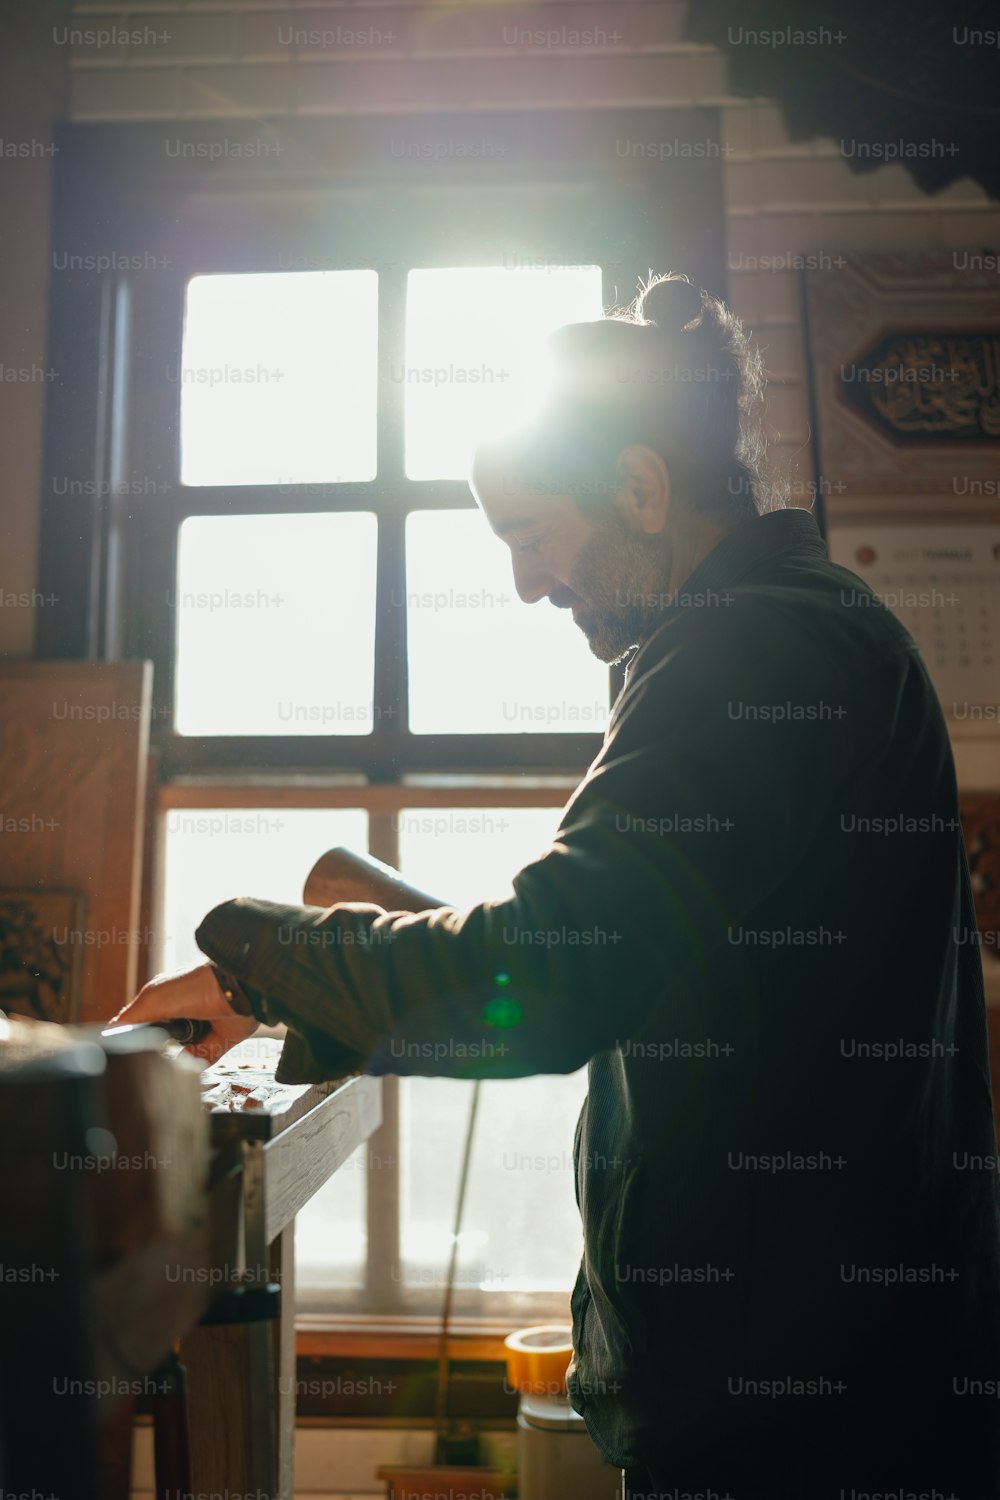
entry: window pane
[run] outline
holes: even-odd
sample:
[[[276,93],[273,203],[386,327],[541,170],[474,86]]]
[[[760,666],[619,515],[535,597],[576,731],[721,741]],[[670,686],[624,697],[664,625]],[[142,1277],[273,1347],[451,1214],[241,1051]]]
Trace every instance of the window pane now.
[[[390,378],[405,382],[405,468],[408,479],[466,478],[476,436],[523,420],[539,400],[550,373],[544,347],[549,332],[564,323],[597,319],[603,315],[601,267],[547,265],[523,267],[450,268],[413,270],[408,274],[405,367],[390,369]]]
[[[322,272],[196,276],[187,285],[181,368],[176,377],[181,382],[181,480],[186,486],[368,481],[376,475],[377,275],[372,269]]]
[[[368,845],[368,814],[360,809],[173,809],[165,818],[165,862],[161,967],[169,971],[205,960],[194,941],[194,932],[209,909],[240,894],[292,904],[300,903],[305,879],[316,860],[326,849],[342,844],[361,850]],[[363,1286],[366,1250],[365,1179],[368,1151],[366,1142],[309,1202],[296,1221],[296,1266],[300,1285],[352,1288]]]
[[[574,1129],[586,1090],[586,1069],[573,1074],[487,1082],[482,1085],[461,1242],[457,1285],[462,1292],[499,1293],[569,1290],[577,1272],[582,1242],[571,1164]],[[407,1078],[400,1081],[402,1285],[417,1291],[440,1288],[450,1249],[452,1221],[472,1084],[450,1079]],[[452,902],[465,903],[510,896],[512,875],[549,845],[560,821],[558,808],[409,809],[399,817],[400,866],[410,881]]]
[[[324,850],[343,844],[358,849],[367,849],[368,813],[360,809],[253,808],[189,808],[169,810],[164,819],[164,876],[163,925],[158,962],[166,969],[182,968],[205,959],[193,940],[195,929],[212,907],[238,896],[251,896],[277,902],[299,904],[307,874]]]
[[[416,511],[407,518],[406,537],[409,704],[410,727],[414,733],[603,733],[608,719],[609,677],[607,666],[597,660],[569,614],[542,601],[530,606],[521,602],[513,586],[508,549],[497,540],[478,511]]]
[[[169,601],[177,615],[176,731],[185,735],[334,735],[371,733],[376,710],[373,700],[377,521],[371,513],[191,517],[180,526],[177,589]]]

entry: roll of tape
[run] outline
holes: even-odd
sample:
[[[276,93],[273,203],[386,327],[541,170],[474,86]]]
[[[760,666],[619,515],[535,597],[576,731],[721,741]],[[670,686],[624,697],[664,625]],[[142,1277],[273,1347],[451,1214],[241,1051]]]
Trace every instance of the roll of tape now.
[[[510,1387],[527,1394],[546,1396],[567,1395],[566,1374],[573,1352],[570,1325],[540,1325],[516,1331],[505,1339],[507,1376]]]

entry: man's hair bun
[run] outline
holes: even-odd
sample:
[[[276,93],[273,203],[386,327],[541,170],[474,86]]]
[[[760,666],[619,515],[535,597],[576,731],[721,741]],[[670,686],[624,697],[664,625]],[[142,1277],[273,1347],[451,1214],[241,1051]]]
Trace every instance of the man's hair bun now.
[[[633,310],[635,321],[641,324],[654,324],[665,336],[678,335],[700,321],[705,305],[705,294],[684,275],[665,275],[650,281],[637,295]]]

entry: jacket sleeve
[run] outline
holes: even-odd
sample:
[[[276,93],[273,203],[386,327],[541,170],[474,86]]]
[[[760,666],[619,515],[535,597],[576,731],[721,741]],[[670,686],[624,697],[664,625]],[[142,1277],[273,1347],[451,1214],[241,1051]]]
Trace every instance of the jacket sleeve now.
[[[661,631],[614,710],[602,751],[567,807],[552,846],[514,877],[512,899],[404,915],[353,902],[322,909],[240,898],[213,909],[199,926],[196,940],[203,951],[267,998],[270,1019],[285,1020],[294,1036],[279,1075],[290,1082],[357,1071],[490,1078],[570,1072],[642,1029],[654,1010],[665,1026],[678,1026],[746,993],[746,960],[736,930],[807,855],[841,787],[889,730],[899,662],[876,663],[868,681],[846,683],[816,647],[782,628],[756,600],[724,621],[695,619]]]

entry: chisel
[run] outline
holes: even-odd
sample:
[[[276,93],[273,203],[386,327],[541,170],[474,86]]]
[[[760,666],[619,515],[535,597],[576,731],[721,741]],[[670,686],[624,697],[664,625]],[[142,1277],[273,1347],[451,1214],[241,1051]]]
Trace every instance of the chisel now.
[[[101,1032],[101,1036],[112,1037],[129,1033],[139,1033],[157,1030],[164,1032],[172,1039],[185,1046],[199,1043],[208,1035],[212,1028],[212,1022],[202,1019],[176,1018],[157,1022],[125,1024],[103,1028]]]

